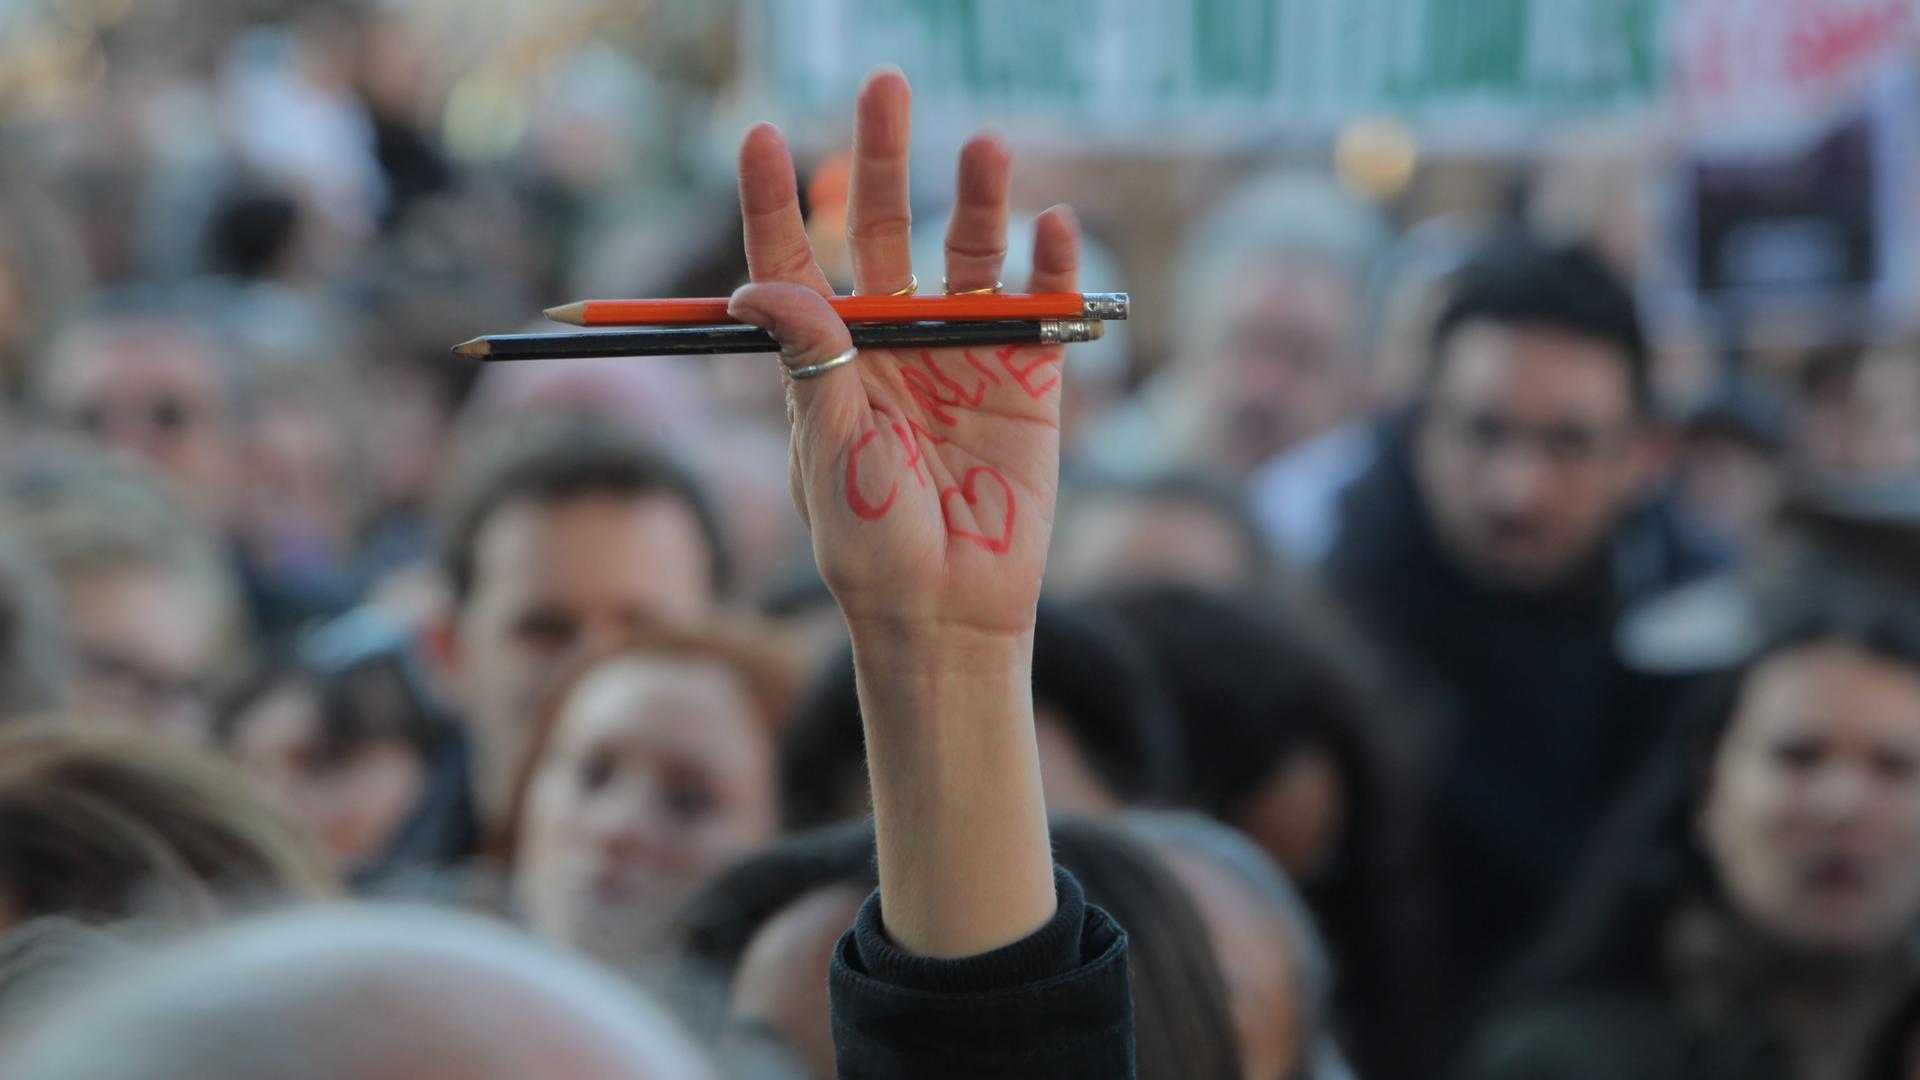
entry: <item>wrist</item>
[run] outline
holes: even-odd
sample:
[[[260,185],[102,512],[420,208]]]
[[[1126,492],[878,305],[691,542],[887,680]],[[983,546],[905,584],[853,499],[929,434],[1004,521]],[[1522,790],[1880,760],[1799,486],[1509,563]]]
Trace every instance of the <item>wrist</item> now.
[[[988,628],[923,619],[847,619],[857,669],[867,678],[921,682],[963,679],[980,686],[1009,681],[1030,686],[1033,633],[1031,624],[1015,629]]]

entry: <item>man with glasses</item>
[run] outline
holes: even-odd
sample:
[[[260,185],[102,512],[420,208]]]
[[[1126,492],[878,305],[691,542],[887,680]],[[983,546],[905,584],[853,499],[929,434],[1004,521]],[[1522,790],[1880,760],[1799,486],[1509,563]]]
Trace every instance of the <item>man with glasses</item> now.
[[[1444,985],[1459,999],[1511,958],[1557,904],[1624,780],[1648,754],[1666,707],[1665,692],[1625,669],[1613,650],[1613,626],[1623,605],[1699,566],[1646,509],[1657,465],[1647,349],[1626,287],[1591,253],[1516,234],[1495,239],[1460,271],[1434,328],[1425,379],[1410,414],[1389,422],[1374,462],[1341,498],[1341,535],[1325,569],[1331,583],[1400,665],[1417,700],[1440,724],[1426,765],[1432,869],[1438,884],[1442,938],[1452,950]]]
[[[238,410],[243,360],[200,314],[189,314],[186,296],[130,287],[101,295],[53,341],[35,370],[34,393],[38,409],[59,427],[83,434],[100,445],[153,469],[210,525],[224,528],[237,485],[241,430]]]

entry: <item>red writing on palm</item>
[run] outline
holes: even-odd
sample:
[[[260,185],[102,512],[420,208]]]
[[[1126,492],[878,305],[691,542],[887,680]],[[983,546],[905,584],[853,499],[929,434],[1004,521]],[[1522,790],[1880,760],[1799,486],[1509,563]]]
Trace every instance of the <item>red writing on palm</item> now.
[[[861,486],[862,456],[896,447],[902,464],[923,488],[929,482],[921,442],[937,448],[953,441],[933,428],[958,428],[966,412],[983,409],[995,388],[1014,389],[1032,401],[1044,400],[1059,384],[1060,351],[1007,346],[993,351],[991,363],[969,348],[958,354],[967,372],[948,371],[953,353],[922,351],[915,356],[895,358],[901,386],[927,423],[914,418],[885,420],[895,438],[892,444],[882,440],[879,427],[867,429],[857,438],[848,455],[843,479],[848,508],[863,521],[878,521],[895,507],[899,480],[889,480],[883,493]],[[948,534],[999,555],[1010,550],[1019,507],[1014,487],[1000,469],[990,464],[973,464],[938,492],[941,516]],[[883,398],[871,401],[876,414],[885,418],[891,409]]]

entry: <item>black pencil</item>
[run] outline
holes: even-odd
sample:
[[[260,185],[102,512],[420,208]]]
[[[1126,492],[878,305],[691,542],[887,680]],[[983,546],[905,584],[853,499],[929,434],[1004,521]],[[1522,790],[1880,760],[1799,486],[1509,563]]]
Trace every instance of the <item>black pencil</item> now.
[[[478,337],[454,347],[454,353],[472,359],[495,361],[667,355],[699,355],[779,351],[779,346],[767,332],[751,326],[730,325],[556,334],[513,334]],[[1034,344],[1063,344],[1096,340],[1101,336],[1103,324],[1095,319],[983,322],[929,322],[902,324],[851,325],[853,345],[863,349],[917,349]]]

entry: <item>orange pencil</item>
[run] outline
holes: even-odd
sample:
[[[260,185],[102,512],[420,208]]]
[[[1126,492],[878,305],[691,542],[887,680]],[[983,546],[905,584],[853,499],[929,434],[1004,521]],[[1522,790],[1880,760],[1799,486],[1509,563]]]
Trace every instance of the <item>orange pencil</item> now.
[[[988,294],[917,297],[911,296],[834,296],[828,300],[845,322],[852,324],[981,321],[1022,321],[1064,319],[1127,319],[1129,301],[1126,293],[1050,293],[1042,294]],[[587,300],[547,309],[543,314],[555,321],[589,327],[626,326],[700,326],[732,323],[725,298]]]

